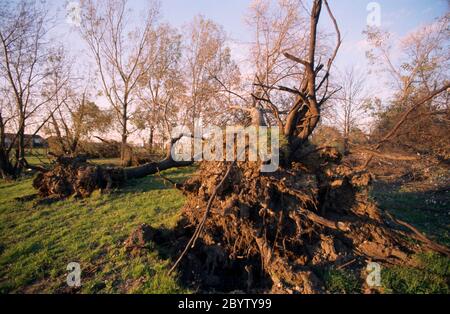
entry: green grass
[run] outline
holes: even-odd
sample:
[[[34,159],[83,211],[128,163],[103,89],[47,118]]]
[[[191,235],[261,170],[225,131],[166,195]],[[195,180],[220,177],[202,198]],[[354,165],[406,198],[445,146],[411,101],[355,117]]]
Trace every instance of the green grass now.
[[[378,204],[380,208],[387,210],[398,218],[414,225],[422,232],[432,239],[445,245],[450,246],[450,191],[442,191],[438,193],[433,191],[411,191],[406,189],[401,186],[393,187],[392,185],[376,184],[371,191],[371,196]]]
[[[450,214],[449,210],[450,202],[450,196],[448,191],[423,191],[416,189],[412,189],[405,186],[394,186],[380,183],[373,186],[371,195],[381,208],[389,211],[396,217],[405,221],[413,225],[430,238],[445,245],[450,245]],[[409,294],[428,293],[450,293],[449,283],[450,273],[450,259],[431,253],[415,256],[417,267],[401,266],[396,266],[382,270],[382,280],[383,292],[388,293],[404,293]]]
[[[383,289],[385,293],[419,294],[449,294],[450,292],[449,282],[450,278],[450,259],[431,253],[421,254],[416,256],[418,266],[417,268],[401,266],[396,266],[381,271]]]
[[[90,159],[89,162],[91,162],[95,164],[103,165],[120,166],[121,160],[120,162],[120,158],[103,158],[99,159]]]
[[[378,292],[390,294],[394,293],[399,294],[450,294],[450,258],[429,252],[413,256],[415,267],[409,266],[397,266],[382,268],[381,273],[381,286]],[[355,275],[352,271],[331,267],[319,272],[325,284],[326,291],[330,293],[339,294],[361,293],[363,286],[362,279]]]
[[[82,200],[70,199],[46,205],[36,205],[30,198],[35,192],[31,185],[31,179],[26,179],[16,182],[0,182],[0,293],[38,292],[47,293],[66,291],[67,264],[71,262],[80,262],[82,273],[82,293],[164,293],[187,292],[177,281],[177,274],[167,275],[167,271],[170,261],[161,259],[155,250],[138,257],[132,257],[123,249],[123,242],[138,225],[145,223],[155,226],[174,226],[179,218],[179,210],[184,201],[183,195],[178,191],[165,186],[159,178],[148,177],[142,180],[130,181],[122,190],[107,194],[94,193],[90,198]],[[176,180],[184,180],[192,171],[191,167],[166,171],[165,175]]]
[[[46,153],[46,149],[42,148],[35,148],[31,150],[28,149],[26,152],[26,159],[29,164],[35,166],[39,166],[41,165],[50,163],[50,160]]]
[[[332,267],[325,270],[322,274],[323,282],[324,280],[326,290],[331,293],[338,294],[352,294],[361,292],[361,285],[360,281],[355,274],[349,271],[342,269],[336,269]]]

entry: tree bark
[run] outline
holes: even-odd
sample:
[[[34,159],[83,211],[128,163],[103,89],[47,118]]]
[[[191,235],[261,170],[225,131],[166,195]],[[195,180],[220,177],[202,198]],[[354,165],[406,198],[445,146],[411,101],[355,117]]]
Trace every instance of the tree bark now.
[[[154,162],[145,164],[140,166],[132,167],[128,167],[124,168],[124,172],[127,179],[143,178],[143,177],[157,173],[157,172],[177,167],[184,167],[192,165],[194,162],[195,158],[188,161],[175,161],[172,156],[172,150],[174,146],[179,140],[186,135],[182,134],[176,138],[172,138],[170,143],[167,149],[166,157],[163,161],[159,162]]]
[[[153,149],[154,132],[154,127],[150,127],[149,142],[148,141],[149,148],[150,153]]]
[[[126,106],[125,105],[123,109],[122,120],[122,124],[121,145],[121,165],[125,167],[127,167],[131,165],[131,155],[128,151],[127,143],[128,135],[127,125],[128,119]]]
[[[180,161],[182,162],[175,161],[171,158],[167,158],[160,162],[148,163],[140,166],[124,168],[126,179],[137,179],[141,178],[157,173],[157,172],[166,170],[171,168],[188,166],[193,164],[193,161]]]

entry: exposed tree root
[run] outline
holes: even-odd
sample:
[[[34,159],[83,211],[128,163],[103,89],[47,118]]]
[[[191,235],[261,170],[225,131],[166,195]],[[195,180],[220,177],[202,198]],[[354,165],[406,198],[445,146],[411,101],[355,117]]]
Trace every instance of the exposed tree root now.
[[[367,197],[367,188],[371,177],[365,172],[354,172],[348,167],[336,164],[339,159],[335,151],[321,150],[310,154],[304,159],[274,173],[264,174],[259,172],[260,165],[255,162],[237,162],[231,165],[219,162],[202,163],[198,174],[186,182],[184,190],[188,197],[183,213],[183,218],[175,232],[179,235],[159,242],[171,247],[173,256],[179,258],[175,264],[186,281],[205,290],[297,293],[319,293],[324,291],[324,285],[319,270],[330,266],[350,268],[359,273],[363,273],[368,261],[376,261],[384,265],[389,264],[413,265],[412,254],[430,249],[443,253],[448,252],[447,248],[437,245],[422,235],[418,236],[416,232],[408,233],[393,219],[381,212]],[[197,239],[197,245],[192,247],[193,239]]]
[[[187,252],[191,246],[194,247],[197,240],[203,230],[204,225],[206,221],[212,205],[218,190],[223,185],[225,181],[228,177],[234,164],[234,163],[230,165],[229,165],[227,170],[219,184],[216,187],[209,199],[205,212],[201,221],[198,225],[193,235],[186,246],[182,253],[173,266],[170,270],[169,273],[171,273],[177,266]]]
[[[162,161],[149,163],[140,166],[124,168],[118,167],[107,167],[88,163],[85,157],[57,157],[55,164],[51,170],[42,170],[38,173],[33,182],[33,187],[37,189],[41,197],[55,197],[64,198],[69,196],[86,197],[96,190],[110,190],[113,188],[121,186],[126,180],[140,178],[171,168],[191,165],[193,162],[177,162],[169,157]]]

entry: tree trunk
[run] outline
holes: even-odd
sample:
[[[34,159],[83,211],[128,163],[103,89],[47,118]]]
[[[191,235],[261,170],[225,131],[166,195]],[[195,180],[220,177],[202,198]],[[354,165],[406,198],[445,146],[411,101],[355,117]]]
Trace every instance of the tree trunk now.
[[[136,179],[145,177],[156,173],[162,171],[172,168],[177,167],[183,167],[188,166],[193,164],[193,161],[184,161],[178,162],[169,157],[160,162],[148,163],[140,166],[124,168],[126,179]]]
[[[9,178],[15,176],[15,172],[7,153],[5,149],[1,148],[0,149],[0,174],[3,179]]]
[[[3,119],[0,112],[0,175],[2,179],[11,178],[15,178],[17,174],[16,169],[12,162],[10,154],[11,150],[15,143],[8,144],[6,142],[6,137],[5,126],[3,122]],[[11,138],[15,142],[18,140],[16,138]]]
[[[344,155],[348,155],[349,153],[349,137],[350,129],[348,124],[346,124],[344,129],[343,140],[343,153]]]
[[[149,139],[148,143],[149,149],[149,151],[152,152],[153,148],[154,132],[154,127],[152,127],[150,128]]]
[[[25,118],[21,116],[20,121],[20,125],[18,133],[18,138],[16,160],[16,167],[17,175],[21,173],[23,169],[25,160]]]
[[[4,179],[12,175],[12,167],[10,163],[8,151],[6,147],[5,138],[5,129],[2,118],[0,112],[0,174],[3,179]]]
[[[79,141],[79,139],[80,138],[76,137],[72,140],[71,146],[70,144],[71,156],[75,156],[76,155]]]
[[[176,167],[183,167],[188,166],[193,164],[194,160],[186,161],[175,161],[172,157],[172,149],[175,144],[182,138],[176,138],[172,139],[167,149],[166,157],[163,161],[159,162],[148,163],[140,166],[134,167],[130,167],[124,168],[124,171],[126,179],[131,179],[142,178],[146,176],[154,174],[161,171]]]
[[[121,155],[120,153],[121,159],[121,166],[126,167],[130,166],[132,161],[131,154],[128,147],[127,142],[128,135],[127,134],[127,119],[126,112],[125,110],[122,119],[122,126],[123,124],[121,139]]]

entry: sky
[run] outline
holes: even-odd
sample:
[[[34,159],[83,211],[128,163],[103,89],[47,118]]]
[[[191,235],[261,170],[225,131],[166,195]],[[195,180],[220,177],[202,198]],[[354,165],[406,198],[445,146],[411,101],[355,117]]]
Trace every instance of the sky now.
[[[367,71],[368,67],[365,55],[366,47],[363,32],[367,26],[367,19],[369,14],[368,5],[375,2],[380,10],[380,27],[390,32],[395,40],[401,38],[425,24],[431,23],[438,17],[443,15],[448,9],[449,2],[445,0],[381,0],[377,1],[363,0],[328,0],[337,21],[342,34],[343,42],[335,63],[340,72],[352,66],[361,71]],[[248,47],[252,39],[252,31],[245,22],[245,17],[252,0],[160,0],[161,6],[161,20],[181,29],[197,15],[200,14],[222,25],[228,37],[228,43],[232,51],[233,57],[239,62],[249,57]],[[72,55],[82,59],[86,52],[77,33],[65,20],[65,15],[67,3],[73,2],[77,3],[78,0],[54,0],[50,2],[59,13],[59,22],[56,32],[61,36],[55,36],[63,39],[65,44],[72,50]],[[370,90],[387,92],[383,87],[383,79],[372,74],[366,82]],[[129,0],[130,7],[134,12],[142,13],[149,0]],[[327,14],[323,14],[318,28],[327,31],[332,31],[333,27]]]
[[[370,13],[367,8],[369,4],[374,2],[379,4],[380,12],[380,27],[391,32],[394,38],[400,38],[424,24],[430,23],[448,10],[448,0],[381,0],[377,1],[363,0],[329,0],[330,5],[337,20],[343,37],[343,43],[336,60],[336,66],[341,70],[352,66],[363,69],[367,68],[365,53],[366,49],[364,37],[362,33],[367,25],[367,18]],[[166,22],[181,29],[197,15],[200,14],[215,21],[222,25],[228,36],[229,43],[234,57],[239,61],[248,57],[248,47],[251,40],[252,31],[245,22],[245,17],[252,0],[160,0],[161,6],[161,21]],[[60,11],[60,22],[57,31],[74,52],[81,52],[83,45],[77,34],[65,20],[65,8],[68,2],[75,2],[79,0],[52,0],[52,5]],[[130,7],[135,12],[143,12],[149,0],[129,0]],[[330,19],[324,13],[318,28],[330,31],[333,29]]]
[[[245,23],[244,19],[249,6],[252,1],[245,0],[162,0],[162,9],[163,19],[176,26],[182,26],[189,21],[197,14],[201,14],[217,22],[223,26],[231,41],[238,47],[251,41],[251,31]],[[367,17],[370,12],[367,9],[368,4],[375,1],[363,0],[331,0],[329,2],[341,30],[344,41],[337,60],[337,66],[343,67],[355,64],[364,65],[365,60],[364,37],[361,32],[367,27]],[[445,13],[448,7],[447,1],[443,0],[384,0],[378,1],[381,15],[380,26],[390,31],[397,37],[402,37],[423,24],[431,22],[437,17]],[[326,29],[332,30],[332,24],[324,13],[321,26]]]

